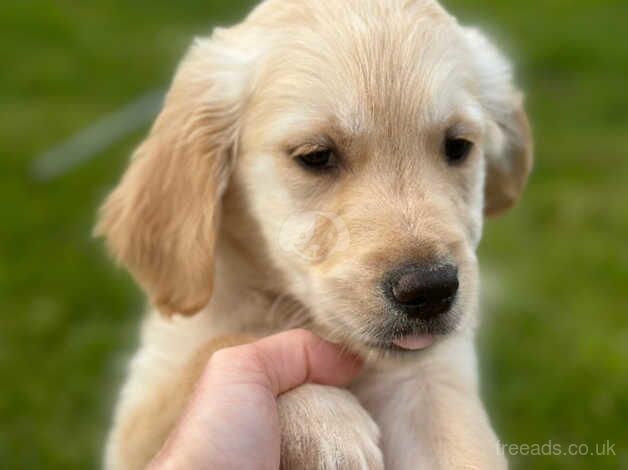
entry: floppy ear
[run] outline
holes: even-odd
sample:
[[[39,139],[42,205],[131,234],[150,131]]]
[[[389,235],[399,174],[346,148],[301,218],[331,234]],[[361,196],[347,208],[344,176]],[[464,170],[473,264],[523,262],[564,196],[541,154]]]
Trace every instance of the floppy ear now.
[[[476,29],[465,28],[466,36],[470,44],[470,54],[475,60],[475,70],[478,82],[479,96],[487,116],[486,156],[485,215],[490,216],[499,215],[515,205],[523,192],[533,165],[533,147],[532,134],[523,103],[523,95],[516,88],[513,82],[511,66],[505,58],[489,40]]]
[[[213,40],[195,42],[179,67],[163,108],[148,136],[135,152],[123,178],[102,206],[95,233],[106,238],[108,246],[116,258],[131,271],[137,281],[147,292],[153,304],[164,314],[193,314],[204,307],[211,297],[214,252],[220,215],[220,201],[228,181],[236,137],[242,90],[241,65]]]

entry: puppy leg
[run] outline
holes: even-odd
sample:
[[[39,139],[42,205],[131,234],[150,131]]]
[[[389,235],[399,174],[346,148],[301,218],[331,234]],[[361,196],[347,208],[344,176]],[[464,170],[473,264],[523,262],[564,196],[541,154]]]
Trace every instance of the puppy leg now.
[[[105,468],[126,470],[143,469],[162,446],[177,422],[210,356],[218,350],[228,347],[251,342],[257,338],[242,335],[216,338],[205,345],[179,370],[172,370],[172,380],[159,386],[146,390],[144,398],[133,405],[120,408],[116,414],[113,427],[108,440],[105,461]]]
[[[406,366],[403,370],[374,372],[355,387],[355,393],[378,423],[383,436],[381,448],[384,454],[386,468],[390,470],[441,469],[498,470],[507,469],[507,463],[478,394],[473,346],[469,344],[458,344],[451,348],[446,346],[416,365]]]
[[[417,439],[425,443],[415,448],[419,451],[414,456],[415,461],[424,460],[430,464],[424,468],[445,469],[492,470],[506,470],[508,466],[504,455],[500,452],[498,440],[491,426],[487,415],[477,394],[468,394],[464,388],[451,383],[435,383],[426,385],[423,409],[416,422],[418,433]],[[408,457],[399,460],[400,465],[389,467],[400,470],[417,468],[410,457],[413,453],[409,453]],[[394,449],[394,443],[390,442],[390,448]],[[402,452],[401,448],[392,452]]]
[[[372,418],[349,391],[333,387],[311,384],[306,384],[280,396],[278,403],[282,436],[281,443],[281,470],[329,470],[333,469],[350,470],[383,470],[383,457],[379,447],[379,430]]]

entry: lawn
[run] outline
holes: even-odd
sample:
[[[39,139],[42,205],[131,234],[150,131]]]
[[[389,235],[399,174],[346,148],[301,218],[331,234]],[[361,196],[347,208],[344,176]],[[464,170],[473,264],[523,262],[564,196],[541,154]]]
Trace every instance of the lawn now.
[[[251,1],[181,0],[177,2],[100,0],[89,2],[28,0],[0,2],[1,57],[0,188],[2,226],[0,232],[0,371],[3,375],[0,396],[0,468],[88,468],[97,467],[114,395],[122,377],[125,357],[133,350],[143,299],[126,274],[115,269],[90,233],[98,203],[117,178],[141,133],[129,136],[86,165],[47,183],[31,178],[31,163],[37,154],[150,89],[166,85],[176,62],[193,36],[243,16]],[[624,0],[587,1],[583,0],[450,0],[446,4],[465,21],[485,25],[517,58],[519,75],[526,89],[537,142],[537,166],[523,204],[504,218],[489,222],[481,253],[486,282],[486,317],[481,339],[484,396],[503,443],[524,444],[583,444],[614,443],[617,456],[597,457],[554,456],[512,457],[515,469],[628,469],[628,227],[628,3]]]

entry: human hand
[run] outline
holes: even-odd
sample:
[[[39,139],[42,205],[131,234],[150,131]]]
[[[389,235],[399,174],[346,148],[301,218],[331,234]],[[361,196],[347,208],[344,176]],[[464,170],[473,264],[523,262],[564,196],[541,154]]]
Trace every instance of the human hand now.
[[[213,354],[207,365],[179,423],[149,467],[154,470],[163,469],[259,469],[278,470],[280,460],[280,432],[276,398],[281,394],[308,382],[336,386],[345,385],[358,374],[361,368],[361,361],[353,355],[342,354],[338,346],[331,344],[304,330],[293,330],[272,336],[250,344],[223,349]]]

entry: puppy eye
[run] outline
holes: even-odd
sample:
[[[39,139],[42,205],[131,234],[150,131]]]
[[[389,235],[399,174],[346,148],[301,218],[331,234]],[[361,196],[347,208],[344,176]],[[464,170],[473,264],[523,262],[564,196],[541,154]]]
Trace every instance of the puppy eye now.
[[[320,150],[297,156],[297,160],[303,168],[313,171],[324,171],[335,167],[335,157],[333,152],[329,149]]]
[[[466,160],[472,149],[473,143],[465,139],[461,138],[446,138],[445,143],[445,155],[449,164],[454,165],[459,164]]]

